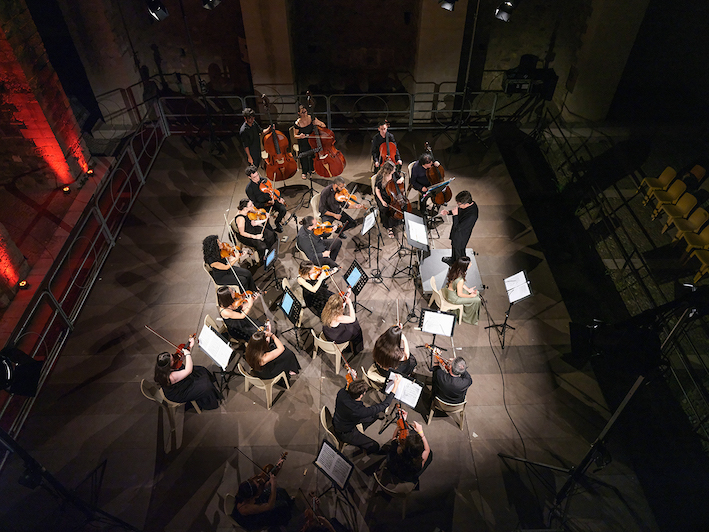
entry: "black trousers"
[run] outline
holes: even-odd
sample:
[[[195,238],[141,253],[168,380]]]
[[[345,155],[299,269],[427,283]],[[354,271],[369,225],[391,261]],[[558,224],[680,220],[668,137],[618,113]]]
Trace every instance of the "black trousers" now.
[[[343,232],[355,226],[356,224],[355,220],[349,215],[344,211],[342,211],[341,216],[340,222],[342,222],[343,226],[342,232]],[[322,220],[325,222],[329,221],[332,222],[338,221],[334,217],[326,215],[322,215]]]
[[[453,261],[457,261],[458,259],[466,256],[466,245],[465,243],[461,245],[457,243],[453,244],[452,242],[452,255]]]
[[[368,454],[380,452],[380,444],[356,428],[349,432],[340,432],[335,429],[333,429],[335,435],[339,440],[363,449]],[[377,418],[371,418],[362,421],[363,428],[368,428]]]
[[[286,205],[276,202],[273,206],[273,211],[277,212],[278,214],[275,220],[275,225],[280,225],[283,219],[287,213]],[[271,207],[266,207],[267,212]]]

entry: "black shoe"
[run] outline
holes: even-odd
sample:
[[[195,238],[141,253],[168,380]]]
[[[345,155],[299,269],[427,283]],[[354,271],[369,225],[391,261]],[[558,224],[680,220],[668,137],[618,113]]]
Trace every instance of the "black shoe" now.
[[[455,262],[453,258],[454,257],[443,257],[441,260],[446,263],[450,265],[454,263]]]
[[[345,240],[343,239],[347,239],[347,236],[343,233],[342,232],[339,234],[339,238]]]
[[[278,233],[282,233],[283,232],[283,228],[280,224],[276,224],[274,231]]]

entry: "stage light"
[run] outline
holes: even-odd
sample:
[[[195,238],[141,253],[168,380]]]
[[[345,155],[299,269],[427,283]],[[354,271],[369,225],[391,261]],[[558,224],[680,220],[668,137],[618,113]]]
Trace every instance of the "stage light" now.
[[[439,0],[440,7],[444,9],[452,12],[454,10],[455,2],[456,0],[449,1]]]
[[[495,17],[500,20],[504,22],[509,22],[512,12],[515,8],[515,4],[510,1],[505,1],[498,6],[495,11]]]
[[[90,176],[94,174],[94,172],[93,168],[89,168],[86,172],[86,174]]]
[[[163,3],[159,0],[147,0],[147,6],[150,13],[156,20],[161,21],[168,17],[169,13]]]
[[[20,289],[25,289],[29,288],[29,284],[28,284],[27,280],[23,280],[18,283],[19,290]]]
[[[221,2],[221,0],[202,0],[202,7],[206,9],[211,10],[217,7]]]
[[[71,190],[69,186],[64,186],[62,189],[62,190],[65,195],[69,195],[71,192]]]

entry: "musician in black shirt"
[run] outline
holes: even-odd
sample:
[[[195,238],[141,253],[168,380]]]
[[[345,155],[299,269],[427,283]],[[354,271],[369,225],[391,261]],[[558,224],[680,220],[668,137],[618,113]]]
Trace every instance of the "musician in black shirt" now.
[[[380,152],[380,146],[388,140],[389,143],[395,143],[394,135],[388,131],[388,124],[385,120],[378,123],[378,134],[373,138],[371,148],[371,154],[376,169],[383,163]],[[390,154],[395,157],[395,164],[401,166],[403,163],[398,147],[396,145],[395,154]],[[394,148],[395,144],[390,147]]]
[[[441,259],[448,264],[453,264],[460,258],[466,256],[466,246],[469,240],[479,214],[478,206],[473,200],[469,191],[462,191],[457,194],[455,198],[457,206],[451,210],[444,209],[439,213],[442,215],[453,214],[453,222],[450,234],[450,238],[452,246],[452,257],[446,257]]]
[[[450,364],[450,370],[435,364],[433,370],[433,375],[432,396],[437,397],[446,403],[455,404],[459,404],[465,401],[467,390],[472,383],[472,379],[467,370],[467,365],[464,358],[460,357],[456,357]]]
[[[322,190],[319,201],[319,211],[324,222],[332,222],[336,220],[342,223],[343,227],[339,232],[340,238],[345,239],[344,233],[347,229],[356,225],[356,223],[352,217],[344,211],[348,208],[365,208],[360,204],[355,204],[348,201],[342,202],[337,201],[336,194],[346,189],[345,180],[340,176],[333,178],[333,182]]]
[[[287,212],[285,205],[285,201],[279,197],[276,202],[272,199],[271,195],[260,190],[260,184],[268,179],[261,177],[256,166],[250,165],[245,170],[246,175],[250,181],[245,190],[246,194],[256,208],[275,211],[277,215],[275,222],[276,227],[273,229],[280,234],[283,230],[281,223]]]
[[[239,131],[239,135],[246,154],[248,163],[256,167],[260,167],[262,161],[261,156],[261,137],[271,131],[271,125],[266,130],[262,130],[261,126],[255,121],[255,111],[250,108],[245,108],[242,114],[244,118],[244,122]]]
[[[317,224],[313,216],[306,216],[301,221],[302,226],[298,233],[296,238],[298,248],[306,255],[308,259],[315,264],[321,266],[339,267],[335,261],[342,245],[342,240],[333,238],[332,242],[324,240],[322,236],[313,234]]]

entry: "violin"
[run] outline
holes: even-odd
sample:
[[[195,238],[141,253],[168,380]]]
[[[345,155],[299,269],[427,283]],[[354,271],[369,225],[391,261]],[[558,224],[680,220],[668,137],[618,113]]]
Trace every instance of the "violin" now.
[[[404,212],[411,212],[412,208],[411,204],[404,192],[403,179],[401,184],[396,182],[401,178],[398,172],[394,172],[391,179],[386,185],[385,189],[393,201],[398,204],[398,208],[390,204],[391,216],[398,220],[404,220]]]
[[[319,275],[323,272],[328,273],[326,274],[331,275],[330,270],[331,270],[330,266],[326,265],[325,265],[321,267],[319,266],[315,266],[313,267],[318,276]]]
[[[405,412],[401,407],[401,403],[397,403],[397,439],[400,443],[407,439],[410,430],[414,430],[411,426],[406,420],[404,416]]]
[[[261,209],[256,209],[248,212],[247,216],[249,220],[254,221],[264,220],[267,219],[268,215],[267,211],[263,208],[259,208]]]
[[[314,153],[315,157],[313,162],[315,171],[318,175],[326,178],[330,178],[338,176],[342,174],[346,165],[346,161],[341,152],[334,147],[335,141],[334,133],[327,128],[316,125],[314,116],[312,112],[313,106],[312,94],[308,90],[307,93],[308,106],[311,110],[311,114],[313,122],[313,134],[307,138],[312,150],[299,155],[299,157],[309,156]]]
[[[277,476],[281,469],[287,457],[288,453],[287,451],[282,453],[280,458],[276,464],[268,464],[262,468],[262,471],[249,479],[249,481],[254,483],[259,487],[259,491],[256,496],[257,498],[264,494],[268,494],[270,490],[266,486],[270,479],[270,474]]]
[[[348,204],[353,203],[355,204],[354,208],[366,208],[360,202],[355,195],[348,192],[346,188],[343,189],[335,193],[335,197],[336,201],[340,203],[347,202]]]
[[[281,197],[280,191],[274,188],[271,182],[267,179],[262,177],[259,185],[259,189],[263,194],[268,194],[273,202],[282,202],[285,206],[285,201]]]
[[[239,258],[240,255],[250,256],[254,251],[250,248],[246,248],[245,251],[239,243],[233,245],[226,242],[220,242],[219,246],[220,248],[220,258],[227,258],[233,256]]]
[[[320,236],[324,234],[331,234],[337,227],[331,223],[333,222],[326,221],[328,222],[317,222],[314,230],[313,231],[314,234]]]
[[[439,165],[438,167],[433,163],[430,168],[426,170],[426,175],[431,186],[444,182],[445,173],[443,167]],[[442,205],[450,201],[452,197],[452,193],[449,187],[447,186],[437,192],[432,197],[435,204]],[[425,142],[425,152],[429,154],[433,157],[432,151],[428,142]]]
[[[451,368],[451,362],[444,359],[439,355],[434,352],[434,356],[439,365],[445,369],[449,372],[450,372]]]
[[[268,115],[268,119],[272,127],[271,131],[263,137],[263,143],[264,149],[269,155],[266,161],[266,172],[269,179],[276,182],[288,179],[294,175],[297,171],[297,163],[293,156],[287,152],[289,144],[287,137],[281,132],[276,129],[270,114],[270,106],[269,101],[266,95],[262,94],[261,98]]]
[[[196,338],[196,334],[191,334],[187,342],[177,345],[173,343],[158,333],[148,325],[144,327],[176,349],[176,352],[172,354],[171,369],[174,370],[178,370],[182,369],[183,365],[184,355],[184,349],[188,344],[190,338]]]

